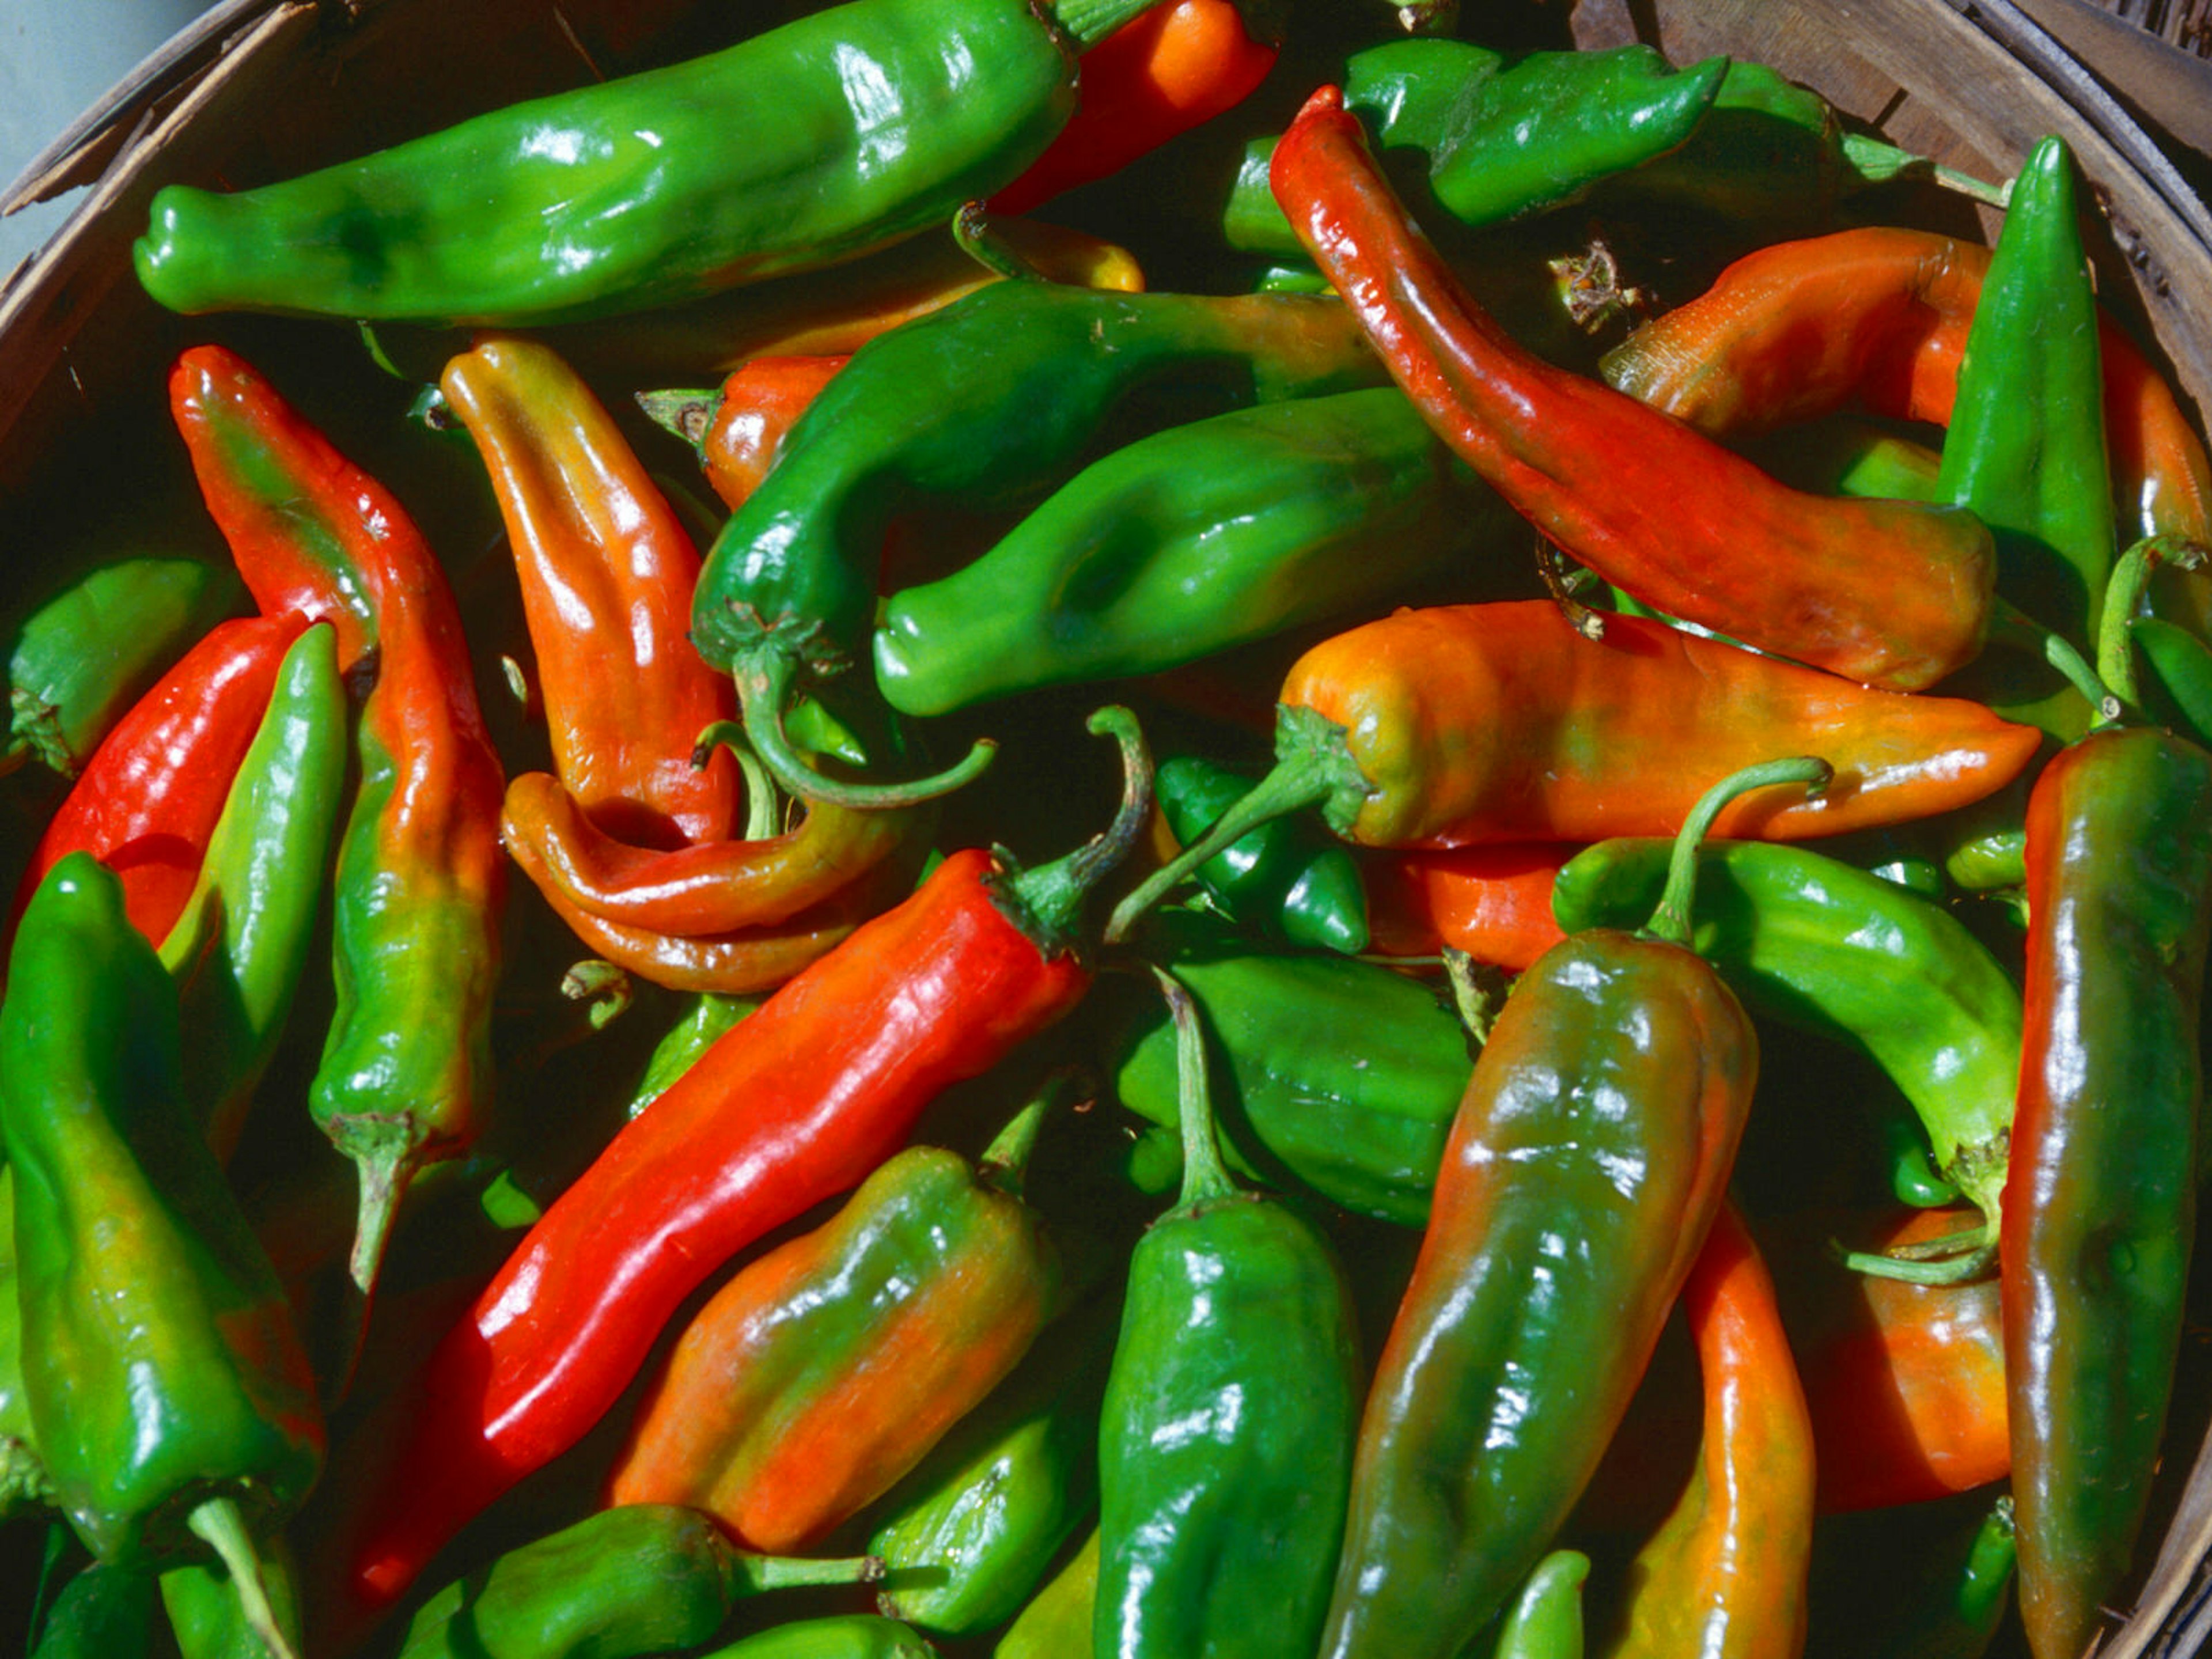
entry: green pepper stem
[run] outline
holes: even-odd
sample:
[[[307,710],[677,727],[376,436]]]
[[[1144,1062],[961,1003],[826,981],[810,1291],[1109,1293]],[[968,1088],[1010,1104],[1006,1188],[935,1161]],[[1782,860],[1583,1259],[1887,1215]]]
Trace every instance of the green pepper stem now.
[[[269,1598],[259,1557],[236,1500],[216,1497],[200,1503],[185,1517],[189,1528],[213,1548],[227,1571],[247,1626],[262,1642],[273,1659],[297,1659],[297,1650],[281,1626]]]
[[[653,422],[698,451],[702,450],[724,396],[719,388],[645,390],[634,395],[640,410]]]
[[[1903,178],[1931,182],[1954,193],[2001,210],[2009,206],[2011,183],[1996,184],[1935,162],[1928,158],[1864,135],[1846,132],[1842,138],[1842,151],[1853,175],[1862,185],[1872,186]]]
[[[1072,39],[1079,53],[1088,51],[1122,26],[1163,3],[1163,0],[1055,0],[1046,8],[1056,28]]]
[[[1990,639],[2039,658],[2061,673],[2106,722],[2117,718],[2120,711],[2119,700],[2069,640],[2026,614],[2008,600],[1999,599],[1994,603],[1990,628]]]
[[[875,1555],[851,1558],[812,1559],[766,1555],[749,1552],[730,1552],[733,1597],[792,1588],[877,1583],[885,1575],[885,1562]]]
[[[1232,1195],[1239,1190],[1222,1159],[1211,1104],[1205,1034],[1194,999],[1174,975],[1155,964],[1148,964],[1170,1012],[1176,1035],[1179,1118],[1184,1165],[1177,1208],[1188,1210],[1207,1200]]]
[[[983,1152],[978,1163],[979,1177],[985,1182],[1016,1198],[1022,1196],[1027,1168],[1046,1118],[1068,1098],[1076,1073],[1072,1067],[1060,1067],[1046,1077],[1030,1100],[1005,1125]]]
[[[717,748],[727,748],[735,758],[744,783],[747,813],[744,837],[748,842],[771,839],[781,832],[783,802],[775,781],[746,740],[742,725],[726,720],[712,723],[696,738],[690,759],[694,770],[705,769]]]
[[[574,963],[563,976],[560,988],[564,999],[589,1003],[588,1020],[592,1030],[601,1030],[631,1007],[635,990],[629,974],[617,965],[595,957]]]
[[[1093,712],[1085,725],[1091,734],[1110,734],[1119,745],[1123,773],[1121,802],[1107,830],[1056,861],[1008,876],[1001,884],[1006,908],[1013,920],[1048,951],[1063,948],[1075,938],[1083,908],[1091,890],[1124,860],[1143,834],[1153,806],[1153,767],[1135,716],[1126,708],[1110,705]]]
[[[1808,794],[1817,793],[1834,775],[1830,763],[1818,757],[1801,757],[1771,761],[1741,769],[1713,786],[1695,805],[1675,838],[1662,897],[1641,936],[1691,948],[1692,915],[1699,846],[1721,811],[1741,795],[1760,788],[1798,781],[1808,785]]]
[[[1996,1260],[1997,1246],[1985,1227],[1976,1227],[1930,1243],[1953,1249],[1956,1253],[1941,1260],[1902,1256],[1897,1254],[1838,1249],[1838,1257],[1845,1267],[1864,1275],[1930,1286],[1956,1285],[1985,1276]]]
[[[2131,708],[2141,706],[2141,685],[2129,623],[2139,611],[2154,571],[2160,563],[2171,563],[2182,569],[2199,569],[2205,562],[2205,550],[2187,538],[2172,534],[2150,537],[2136,542],[2118,560],[2107,582],[2098,641],[2098,672],[2120,702]]]
[[[951,228],[956,244],[980,266],[1010,281],[1042,282],[1048,278],[998,229],[983,201],[979,198],[965,202],[954,214]]]
[[[356,1164],[360,1188],[356,1235],[349,1262],[349,1277],[365,1297],[372,1292],[400,1202],[422,1156],[420,1130],[410,1115],[398,1124],[380,1123],[376,1127],[392,1132],[354,1139],[340,1146]]]
[[[753,753],[785,789],[805,800],[829,804],[858,811],[886,810],[916,805],[957,790],[975,778],[990,765],[997,746],[992,739],[979,739],[961,763],[933,776],[892,784],[856,784],[832,779],[811,769],[787,738],[783,718],[799,666],[796,657],[772,646],[740,655],[732,667],[743,712],[743,731]]]

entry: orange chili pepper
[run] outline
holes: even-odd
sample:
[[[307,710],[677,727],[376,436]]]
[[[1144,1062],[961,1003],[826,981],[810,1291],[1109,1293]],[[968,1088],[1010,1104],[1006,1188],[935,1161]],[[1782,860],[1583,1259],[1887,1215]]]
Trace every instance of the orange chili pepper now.
[[[735,759],[718,750],[704,769],[692,765],[692,747],[701,730],[732,716],[735,696],[726,678],[708,668],[689,641],[690,606],[702,561],[689,536],[603,407],[581,380],[550,348],[526,339],[489,337],[449,362],[441,381],[445,398],[478,445],[508,529],[541,684],[556,768],[565,787],[600,830],[645,846],[670,846],[727,837],[741,790]]]
[[[1364,866],[1369,886],[1372,948],[1382,955],[1429,956],[1449,945],[1476,959],[1518,973],[1565,937],[1552,915],[1552,891],[1558,872],[1577,849],[1574,844],[1506,842],[1438,852],[1401,852],[1373,860]]]
[[[750,360],[726,377],[699,441],[700,457],[708,481],[717,495],[732,510],[741,506],[773,465],[781,439],[828,381],[848,359],[841,356],[770,356]]]

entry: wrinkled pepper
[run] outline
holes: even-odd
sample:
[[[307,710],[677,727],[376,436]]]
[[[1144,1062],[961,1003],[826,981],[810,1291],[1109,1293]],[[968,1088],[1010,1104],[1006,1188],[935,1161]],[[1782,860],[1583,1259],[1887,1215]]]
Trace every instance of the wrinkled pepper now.
[[[782,273],[820,268],[923,228],[1017,177],[1068,120],[1077,100],[1076,58],[1155,0],[1066,0],[1048,9],[1017,0],[850,0],[706,57],[493,111],[364,158],[234,195],[170,185],[157,196],[134,258],[146,291],[174,311],[257,309],[331,317],[538,324],[642,309]]]
[[[1260,936],[1306,949],[1325,949],[1356,955],[1367,949],[1370,939],[1366,896],[1358,866],[1346,849],[1297,819],[1280,819],[1231,844],[1194,874],[1216,908]],[[1158,767],[1156,787],[1164,817],[1179,848],[1198,839],[1249,787],[1251,780],[1200,756],[1176,756]]]
[[[1125,798],[1111,829],[1061,861],[1025,871],[973,848],[948,856],[911,898],[860,929],[718,1040],[555,1201],[432,1356],[424,1377],[422,1408],[349,1549],[352,1596],[369,1610],[390,1603],[458,1528],[516,1481],[573,1445],[621,1395],[675,1310],[720,1262],[815,1203],[855,1185],[897,1146],[929,1101],[951,1083],[979,1074],[1079,1002],[1091,976],[1077,948],[1085,897],[1133,844],[1150,811],[1150,769],[1133,720],[1105,710],[1093,722],[1115,731],[1126,755]]]
[[[1996,562],[1990,532],[1970,512],[1916,503],[1808,496],[1790,489],[1700,434],[1598,382],[1554,368],[1514,343],[1406,216],[1336,87],[1315,93],[1275,153],[1271,179],[1309,252],[1340,293],[1425,418],[1499,495],[1574,559],[1660,611],[1863,683],[1901,690],[1922,690],[1978,655],[1992,621]]]
[[[1091,1650],[1127,1659],[1310,1652],[1325,1613],[1328,1571],[1338,1553],[1358,1412],[1360,1358],[1346,1272],[1322,1234],[1292,1209],[1238,1186],[1214,1147],[1203,1027],[1195,1003],[1169,973],[1153,969],[1174,1012],[1185,1172],[1176,1204],[1151,1224],[1135,1249],[1099,1423],[1100,1548]]]
[[[489,1024],[506,875],[496,830],[504,778],[479,716],[466,641],[443,569],[396,499],[344,458],[240,357],[211,344],[183,353],[170,374],[171,404],[210,511],[231,546],[249,590],[265,611],[292,609],[336,625],[341,670],[375,677],[361,707],[355,742],[360,782],[337,856],[333,952],[338,1004],[309,1096],[311,1114],[361,1171],[362,1192],[351,1273],[364,1290],[373,1282],[396,1202],[420,1164],[459,1152],[474,1135],[489,1093]]]
[[[1321,1655],[1449,1659],[1500,1609],[1564,1522],[1622,1415],[1723,1200],[1759,1067],[1756,1034],[1733,993],[1688,946],[1695,846],[1728,800],[1747,787],[1820,779],[1819,763],[1773,763],[1733,775],[1703,796],[1681,827],[1674,877],[1648,926],[1638,934],[1598,929],[1569,938],[1528,970],[1497,1020],[1455,1118],[1420,1252],[1369,1393],[1354,1469],[1352,1506]]]

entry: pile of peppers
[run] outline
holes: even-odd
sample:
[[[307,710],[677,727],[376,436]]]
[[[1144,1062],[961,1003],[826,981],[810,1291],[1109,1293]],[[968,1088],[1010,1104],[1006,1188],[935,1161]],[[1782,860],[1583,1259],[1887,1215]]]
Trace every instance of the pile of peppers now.
[[[0,1018],[0,1606],[38,1659],[850,1659],[931,1653],[1011,1659],[2082,1659],[2142,1594],[2212,1400],[2198,1243],[2212,888],[2212,460],[2148,337],[2098,285],[2094,187],[2055,137],[2002,180],[1936,167],[1755,62],[1589,49],[1438,0],[791,0],[703,57],[597,63],[590,82],[301,175],[164,188],[134,258],[183,343],[117,447],[27,508],[55,550],[9,609],[0,823],[14,872]]]

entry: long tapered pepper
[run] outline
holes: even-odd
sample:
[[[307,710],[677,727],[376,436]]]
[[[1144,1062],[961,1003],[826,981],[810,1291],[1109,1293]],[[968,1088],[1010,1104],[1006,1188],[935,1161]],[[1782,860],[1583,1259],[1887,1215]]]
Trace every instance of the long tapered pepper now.
[[[1915,504],[1804,496],[1701,435],[1601,384],[1553,368],[1512,342],[1407,218],[1335,87],[1316,93],[1277,149],[1270,178],[1301,237],[1427,421],[1505,501],[1579,562],[1660,611],[1862,682],[1907,690],[1924,689],[1979,654],[1990,623],[1996,562],[1990,532],[1969,513]]]
[[[285,653],[306,624],[305,617],[287,613],[225,623],[214,629],[121,720],[100,745],[45,830],[15,898],[18,914],[47,871],[71,851],[88,851],[118,871],[134,924],[153,939],[166,936],[189,899],[233,780],[263,718]]]
[[[1422,1248],[1371,1387],[1360,1431],[1349,1522],[1321,1655],[1446,1658],[1459,1652],[1536,1563],[1597,1464],[1722,1203],[1759,1067],[1756,1034],[1732,992],[1687,946],[1694,846],[1728,795],[1753,781],[1818,778],[1818,767],[1785,764],[1734,776],[1704,797],[1683,826],[1677,875],[1644,933],[1596,930],[1566,939],[1529,969],[1494,1025],[1454,1123]]]
[[[489,338],[448,363],[440,383],[447,404],[477,441],[500,501],[517,565],[557,775],[587,817],[610,834],[645,847],[716,841],[730,835],[739,798],[739,775],[732,757],[717,750],[703,769],[691,763],[697,733],[736,710],[729,683],[706,665],[687,639],[690,602],[701,562],[690,538],[606,411],[579,376],[547,347],[521,339]]]
[[[1113,829],[1060,863],[1019,873],[977,849],[950,856],[911,899],[865,927],[724,1036],[612,1142],[600,1158],[548,1209],[431,1359],[419,1416],[350,1553],[353,1595],[373,1608],[390,1602],[459,1527],[520,1478],[571,1446],[620,1395],[675,1309],[714,1268],[761,1235],[860,1180],[896,1146],[928,1101],[950,1083],[980,1073],[1080,1000],[1091,975],[1074,947],[1084,896],[1133,844],[1150,809],[1149,768],[1132,721],[1109,717],[1129,756],[1125,798]]]
[[[443,569],[396,499],[344,458],[237,355],[211,344],[185,352],[171,372],[171,404],[208,504],[263,609],[295,609],[335,623],[342,669],[374,668],[355,738],[361,781],[338,855],[334,951],[339,1002],[309,1097],[313,1115],[361,1170],[362,1198],[352,1273],[365,1288],[373,1279],[395,1203],[416,1166],[458,1150],[473,1136],[489,1091],[489,1020],[506,872],[496,830],[504,778],[479,716],[466,641]]]

